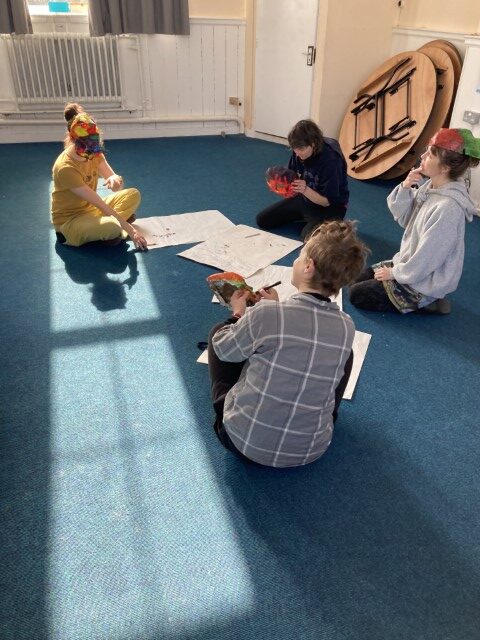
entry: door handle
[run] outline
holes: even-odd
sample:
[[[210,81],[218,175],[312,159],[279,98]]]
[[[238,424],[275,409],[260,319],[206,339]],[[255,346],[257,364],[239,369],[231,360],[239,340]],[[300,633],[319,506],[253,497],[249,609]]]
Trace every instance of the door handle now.
[[[316,54],[316,50],[314,46],[308,46],[307,52],[303,51],[300,53],[305,56],[306,56],[307,60],[306,61],[307,66],[313,66],[313,65],[315,61]]]
[[[307,63],[306,61],[307,66],[313,66],[313,65],[315,61],[315,55],[316,51],[314,46],[308,46],[307,53]]]

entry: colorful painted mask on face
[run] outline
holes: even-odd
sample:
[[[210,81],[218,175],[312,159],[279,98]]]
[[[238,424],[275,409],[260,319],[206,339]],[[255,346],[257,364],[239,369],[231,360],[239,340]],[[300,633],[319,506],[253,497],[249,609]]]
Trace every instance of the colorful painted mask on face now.
[[[480,139],[474,137],[470,130],[466,129],[457,129],[441,128],[430,140],[429,145],[434,146],[475,158],[480,158]]]
[[[81,157],[88,158],[103,152],[104,148],[99,129],[95,121],[87,113],[82,113],[76,115],[72,120],[69,126],[69,134],[75,146],[75,152]]]

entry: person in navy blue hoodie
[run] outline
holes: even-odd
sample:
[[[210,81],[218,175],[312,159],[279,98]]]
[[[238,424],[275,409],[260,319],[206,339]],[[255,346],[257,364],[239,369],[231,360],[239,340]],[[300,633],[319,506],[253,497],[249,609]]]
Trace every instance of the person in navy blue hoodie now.
[[[288,135],[288,140],[292,153],[288,167],[297,173],[298,179],[291,184],[296,195],[271,205],[257,214],[256,220],[259,227],[263,229],[271,229],[295,221],[302,221],[306,223],[301,232],[301,237],[304,241],[318,225],[328,220],[342,220],[345,216],[349,196],[346,163],[338,142],[333,139],[324,137],[319,127],[311,120],[300,120],[291,130]]]

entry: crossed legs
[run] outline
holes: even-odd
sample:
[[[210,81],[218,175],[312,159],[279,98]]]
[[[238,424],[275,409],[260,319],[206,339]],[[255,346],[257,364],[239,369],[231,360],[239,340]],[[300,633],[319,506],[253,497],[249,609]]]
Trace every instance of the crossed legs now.
[[[104,216],[98,208],[90,206],[85,212],[69,219],[62,225],[56,227],[56,231],[62,234],[65,238],[66,244],[73,246],[80,246],[91,241],[110,241],[116,239],[126,238],[127,234],[122,229],[118,221],[111,216]],[[126,221],[135,215],[141,200],[140,192],[134,188],[127,188],[107,196],[104,200],[111,207]]]

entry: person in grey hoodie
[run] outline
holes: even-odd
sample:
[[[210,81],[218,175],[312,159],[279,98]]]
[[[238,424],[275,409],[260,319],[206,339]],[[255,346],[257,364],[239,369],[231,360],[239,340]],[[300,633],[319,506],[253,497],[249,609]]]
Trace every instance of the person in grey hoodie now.
[[[468,168],[479,164],[480,152],[480,140],[475,138],[468,129],[440,129],[431,140],[421,159],[420,166],[412,170],[387,198],[387,203],[394,218],[405,230],[399,251],[390,260],[380,262],[364,269],[355,283],[349,289],[350,300],[353,305],[366,310],[407,312],[416,311],[445,314],[450,312],[450,302],[444,297],[456,289],[463,270],[465,220],[471,221],[476,208],[468,193],[465,183],[461,178]]]

